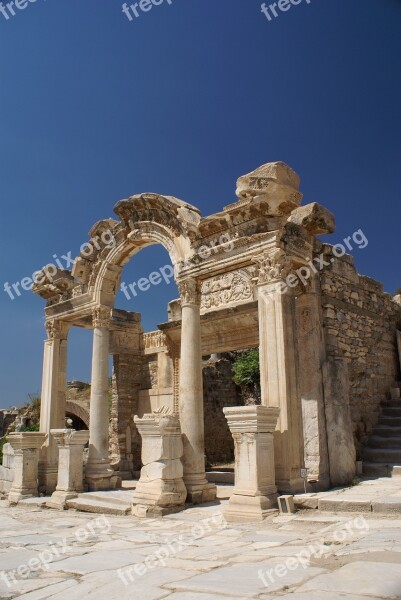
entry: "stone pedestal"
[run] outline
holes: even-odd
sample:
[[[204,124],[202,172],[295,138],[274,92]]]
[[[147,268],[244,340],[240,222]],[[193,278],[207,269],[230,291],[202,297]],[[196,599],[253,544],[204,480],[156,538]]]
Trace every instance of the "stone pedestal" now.
[[[98,307],[93,313],[93,340],[92,373],[90,408],[90,433],[89,454],[85,473],[89,491],[109,490],[115,487],[117,479],[111,466],[109,458],[108,442],[109,436],[109,330],[111,311],[106,307]]]
[[[188,279],[179,284],[182,310],[181,331],[181,355],[179,389],[179,406],[181,429],[183,435],[184,449],[183,463],[184,467],[184,481],[188,492],[187,501],[195,503],[201,503],[213,501],[216,497],[216,486],[207,482],[205,470],[203,389],[200,318],[200,291],[198,282],[193,279]]]
[[[24,432],[26,433],[12,433],[8,435],[8,440],[14,451],[14,479],[8,497],[9,502],[13,504],[17,503],[21,500],[26,498],[38,496],[38,473],[39,451],[45,442],[47,435],[42,433]]]
[[[135,417],[135,422],[142,439],[142,459],[143,465],[140,478],[133,497],[133,514],[140,517],[151,517],[160,516],[176,510],[185,503],[187,492],[183,479],[183,468],[181,460],[183,453],[183,446],[178,416],[161,409],[160,411],[152,414],[147,414],[142,418]]]
[[[67,500],[77,497],[78,493],[84,491],[83,478],[83,455],[84,447],[89,439],[89,431],[79,431],[65,429],[61,430],[51,430],[59,450],[58,479],[56,490],[52,495],[51,499],[47,503],[48,507],[60,509],[64,509]]]
[[[277,488],[275,484],[274,445],[273,435],[279,414],[279,408],[258,406],[224,408],[224,412],[235,443],[235,486],[227,508],[224,515],[228,521],[235,521],[262,520],[277,503]]]

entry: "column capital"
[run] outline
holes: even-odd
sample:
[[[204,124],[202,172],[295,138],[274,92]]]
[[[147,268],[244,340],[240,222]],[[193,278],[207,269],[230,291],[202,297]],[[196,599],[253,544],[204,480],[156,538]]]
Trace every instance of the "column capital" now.
[[[201,299],[201,294],[200,283],[194,278],[188,278],[178,283],[179,290],[181,299],[181,306],[190,305],[200,305]]]
[[[285,252],[285,251],[279,248],[276,248],[272,250],[267,250],[258,255],[253,258],[253,262],[256,263],[258,272],[258,279],[257,281],[258,285],[262,285],[279,281],[285,280],[293,268],[293,263],[290,257]]]
[[[49,340],[66,340],[68,335],[69,327],[70,329],[70,324],[57,319],[50,319],[45,321],[45,327],[47,334]]]
[[[111,308],[104,306],[99,306],[94,308],[92,312],[92,322],[94,328],[109,328],[111,319]]]

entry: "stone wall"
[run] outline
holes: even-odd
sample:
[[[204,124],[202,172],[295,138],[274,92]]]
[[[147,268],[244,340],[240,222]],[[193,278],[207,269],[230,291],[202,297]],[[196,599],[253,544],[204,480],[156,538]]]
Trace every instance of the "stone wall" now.
[[[137,413],[138,403],[138,392],[140,379],[141,357],[134,354],[120,354],[113,356],[112,396],[109,435],[109,451],[111,463],[122,479],[128,479],[132,477],[133,472],[140,470],[141,466],[140,456],[141,452],[141,440],[134,421],[134,417]]]
[[[204,406],[205,426],[205,449],[207,465],[225,464],[233,462],[234,458],[234,448],[233,439],[223,412],[223,407],[239,406],[243,404],[239,394],[237,386],[233,383],[231,363],[227,358],[222,358],[218,359],[212,358],[203,363]]]
[[[341,258],[334,258],[331,245],[322,245],[325,260],[332,263],[323,270],[320,277],[322,296],[323,319],[327,357],[329,360],[341,358],[347,362],[349,382],[349,401],[353,432],[357,450],[378,419],[380,403],[388,397],[389,390],[400,377],[396,337],[396,329],[401,327],[401,307],[395,303],[391,296],[383,291],[383,285],[367,277],[359,275],[355,269],[353,258],[347,255]]]
[[[12,484],[14,477],[14,452],[11,446],[12,445],[8,443],[3,446],[3,461],[1,466],[0,464],[0,493],[8,494]]]

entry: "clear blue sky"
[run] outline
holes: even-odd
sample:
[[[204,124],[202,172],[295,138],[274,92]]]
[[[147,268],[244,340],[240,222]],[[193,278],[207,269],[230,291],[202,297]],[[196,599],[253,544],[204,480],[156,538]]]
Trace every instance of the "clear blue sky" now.
[[[235,178],[266,162],[283,160],[299,173],[305,202],[319,201],[335,213],[338,227],[333,244],[361,227],[370,241],[367,248],[354,252],[360,272],[381,280],[389,293],[401,286],[400,266],[401,100],[401,0],[305,0],[270,21],[261,13],[260,0],[172,0],[129,20],[121,11],[122,0],[37,0],[7,19],[0,13],[0,195],[2,208],[0,317],[1,335],[1,373],[0,408],[24,402],[28,393],[40,390],[42,361],[44,301],[27,291],[13,301],[3,290],[4,282],[15,283],[52,260],[53,254],[77,253],[93,223],[111,215],[115,201],[146,190],[174,195],[198,206],[205,216],[234,201]],[[157,286],[128,302],[120,292],[117,306],[142,312],[147,331],[166,319],[166,303],[178,295],[173,284]],[[73,332],[70,345],[68,378],[89,379],[91,332]],[[169,262],[165,250],[155,247],[142,252],[124,271],[124,281],[132,282]]]

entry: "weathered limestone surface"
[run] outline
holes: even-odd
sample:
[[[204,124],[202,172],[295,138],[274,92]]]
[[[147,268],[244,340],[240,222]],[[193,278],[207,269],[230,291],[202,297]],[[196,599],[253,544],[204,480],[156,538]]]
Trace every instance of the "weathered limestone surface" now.
[[[276,506],[277,492],[275,481],[274,441],[273,436],[280,410],[279,408],[262,406],[228,407],[223,410],[235,442],[235,486],[228,507],[225,512],[226,520],[233,521],[262,520],[267,515],[269,510]]]
[[[330,478],[332,486],[337,486],[349,484],[353,481],[356,473],[356,453],[352,430],[352,425],[349,401],[349,379],[347,362],[340,358],[329,358],[325,364],[324,369],[325,403],[327,426],[327,436],[330,467]]]
[[[302,429],[302,415],[299,389],[298,360],[296,348],[295,296],[292,288],[285,294],[281,293],[281,286],[291,269],[291,263],[280,250],[257,258],[260,264],[259,279],[259,302],[260,362],[262,405],[280,408],[275,440],[276,481],[280,492],[293,493],[302,490],[303,482],[300,477],[300,470],[304,464],[304,455]]]
[[[360,444],[376,423],[380,412],[380,406],[388,397],[389,391],[400,378],[400,365],[397,359],[397,347],[396,330],[401,327],[401,306],[383,291],[382,284],[358,274],[354,266],[353,257],[346,255],[341,258],[335,258],[331,245],[318,245],[317,249],[322,252],[324,260],[329,263],[320,275],[321,281],[323,316],[327,356],[344,358],[348,365],[349,381],[349,400],[353,434],[358,453]]]
[[[93,344],[92,377],[90,408],[90,433],[88,461],[86,467],[86,479],[90,491],[113,489],[116,483],[114,471],[111,467],[108,452],[109,411],[108,406],[109,400],[108,396],[109,382],[108,371],[110,310],[106,307],[98,307],[93,314]]]
[[[322,321],[322,310],[320,304],[320,295],[317,281],[315,277],[310,286],[306,287],[304,292],[299,295],[296,299],[298,356],[300,365],[299,374],[299,388],[302,405],[302,414],[305,466],[308,470],[308,480],[316,481],[318,489],[322,490],[328,488],[330,484],[329,460],[327,442],[326,417],[322,376],[322,366],[326,359]]]
[[[53,319],[46,321],[47,339],[44,344],[43,374],[42,379],[40,426],[40,431],[47,434],[46,442],[40,453],[39,474],[40,490],[50,495],[55,490],[57,479],[58,448],[55,441],[50,433],[51,429],[63,428],[65,424],[66,400],[67,342],[69,324],[60,320]]]
[[[164,515],[170,509],[185,504],[187,492],[183,479],[183,466],[181,460],[184,452],[178,416],[171,414],[168,409],[162,409],[158,412],[145,415],[141,419],[136,416],[135,421],[142,439],[142,458],[143,466],[141,470],[141,475],[133,496],[133,514],[140,517],[151,517]]]
[[[64,509],[66,505],[67,500],[77,497],[78,493],[84,491],[83,472],[83,455],[84,447],[89,440],[89,431],[77,431],[65,429],[61,430],[51,430],[59,450],[58,476],[57,487],[51,498],[47,503],[47,507],[54,508]]]
[[[40,433],[27,432],[25,433],[11,433],[8,438],[14,452],[14,477],[11,488],[8,495],[8,499],[11,504],[17,503],[23,499],[39,495],[38,488],[38,476],[39,451],[45,442],[47,435]]]
[[[14,451],[10,443],[8,443],[3,446],[3,461],[1,466],[0,464],[0,493],[8,494],[10,490],[14,477]]]
[[[178,198],[151,193],[138,194],[117,202],[114,211],[118,219],[103,219],[90,229],[89,253],[82,250],[71,271],[58,271],[52,280],[45,276],[40,284],[34,284],[34,292],[46,299],[46,320],[49,338],[45,346],[41,432],[48,434],[46,449],[41,453],[40,474],[42,490],[53,491],[56,483],[58,457],[50,429],[64,427],[65,403],[65,373],[68,327],[77,326],[94,330],[90,426],[90,449],[86,473],[90,490],[113,488],[117,479],[130,475],[134,469],[139,440],[131,418],[167,405],[179,418],[184,444],[184,480],[191,502],[213,501],[216,491],[205,478],[204,403],[202,385],[202,356],[260,346],[262,405],[281,409],[275,436],[276,483],[281,491],[291,493],[304,489],[299,470],[305,466],[321,488],[338,481],[351,479],[355,453],[377,419],[381,403],[401,378],[396,331],[401,329],[401,307],[399,295],[392,299],[378,283],[357,273],[349,256],[338,258],[333,247],[316,240],[317,235],[335,230],[334,215],[315,202],[302,207],[298,175],[282,161],[263,165],[237,180],[237,199],[220,212],[203,218],[197,208]],[[169,322],[161,325],[159,331],[144,335],[127,316],[113,309],[124,265],[145,247],[159,243],[168,251],[181,298],[169,304]],[[112,412],[111,439],[109,429],[108,365],[110,353],[115,357],[116,373]],[[339,442],[343,443],[339,466],[335,466],[334,449]],[[112,468],[109,455],[109,440],[111,444]],[[138,379],[131,373],[138,368]],[[333,430],[340,425],[340,435]],[[143,363],[139,374],[139,357]]]

